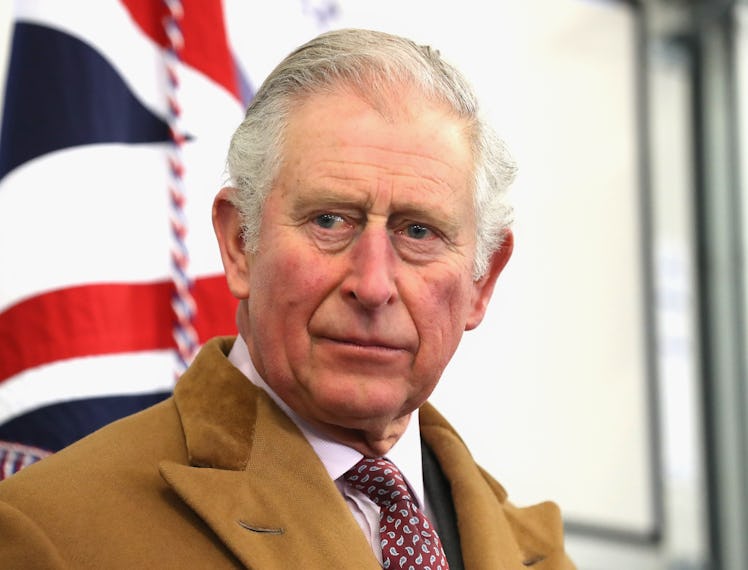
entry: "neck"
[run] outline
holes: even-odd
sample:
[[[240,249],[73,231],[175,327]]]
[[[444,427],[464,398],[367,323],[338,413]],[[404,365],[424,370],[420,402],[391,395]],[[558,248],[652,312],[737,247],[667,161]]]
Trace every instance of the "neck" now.
[[[411,414],[407,414],[382,426],[368,426],[364,429],[354,429],[306,421],[321,433],[337,442],[352,448],[367,457],[380,457],[386,455],[403,434],[408,426]]]

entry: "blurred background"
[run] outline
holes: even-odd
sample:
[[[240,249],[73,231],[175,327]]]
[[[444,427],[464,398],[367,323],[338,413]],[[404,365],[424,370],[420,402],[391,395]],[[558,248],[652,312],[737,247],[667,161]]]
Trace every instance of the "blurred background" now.
[[[748,3],[735,0],[520,0],[443,2],[436,0],[310,0],[175,2],[183,11],[170,20],[163,3],[146,0],[0,2],[0,65],[4,106],[0,136],[0,476],[7,476],[114,419],[165,397],[196,347],[215,334],[234,334],[233,302],[225,293],[210,221],[210,202],[224,180],[224,156],[228,141],[255,89],[278,61],[300,43],[329,28],[364,27],[393,32],[436,47],[472,80],[488,117],[517,159],[520,172],[511,192],[516,209],[515,254],[501,278],[484,323],[466,337],[431,399],[460,431],[479,461],[503,483],[515,504],[557,501],[565,516],[568,549],[581,570],[748,570],[748,402],[746,238],[748,203],[742,193],[748,149]]]

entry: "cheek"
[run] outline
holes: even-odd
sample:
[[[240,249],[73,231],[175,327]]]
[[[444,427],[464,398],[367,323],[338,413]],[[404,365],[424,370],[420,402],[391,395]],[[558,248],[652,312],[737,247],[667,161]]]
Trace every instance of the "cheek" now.
[[[285,256],[284,263],[275,269],[279,273],[276,277],[276,290],[270,291],[272,295],[286,296],[287,300],[296,304],[307,306],[312,310],[315,305],[319,305],[329,294],[336,284],[334,267],[325,259],[315,255],[310,255],[309,252],[302,253],[296,252]]]
[[[284,247],[281,243],[280,247],[268,247],[257,255],[251,268],[252,273],[253,291],[256,295],[268,296],[273,297],[294,290],[290,285],[305,277],[307,273],[304,257],[300,252],[300,248],[289,245]]]
[[[264,315],[277,325],[288,329],[285,334],[294,334],[295,328],[306,327],[306,322],[328,294],[332,286],[331,269],[324,261],[313,255],[301,245],[280,247],[267,251],[263,258],[266,263],[258,263],[253,269],[253,288],[250,292],[250,302],[254,299],[255,308],[257,312]]]
[[[426,282],[428,288],[430,309],[435,318],[440,321],[446,326],[452,328],[456,327],[461,329],[464,325],[470,304],[471,290],[471,279],[466,279],[464,273],[455,271],[446,276],[432,279]]]
[[[416,321],[421,343],[419,351],[426,357],[437,360],[445,366],[455,351],[465,329],[470,303],[470,290],[462,280],[456,278],[428,281],[413,305],[417,314],[411,313]]]

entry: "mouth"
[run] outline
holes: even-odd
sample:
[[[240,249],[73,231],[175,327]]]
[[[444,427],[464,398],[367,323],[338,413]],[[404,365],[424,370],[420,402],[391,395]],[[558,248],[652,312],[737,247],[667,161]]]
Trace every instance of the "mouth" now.
[[[407,350],[404,346],[388,341],[376,339],[341,338],[332,337],[323,337],[322,340],[354,349],[381,351],[387,352],[396,351],[403,351]]]
[[[322,335],[316,337],[315,343],[329,361],[335,365],[351,372],[355,370],[371,373],[382,374],[384,370],[394,368],[399,369],[404,366],[409,366],[414,357],[414,351],[404,343],[382,338],[332,335],[333,336]]]

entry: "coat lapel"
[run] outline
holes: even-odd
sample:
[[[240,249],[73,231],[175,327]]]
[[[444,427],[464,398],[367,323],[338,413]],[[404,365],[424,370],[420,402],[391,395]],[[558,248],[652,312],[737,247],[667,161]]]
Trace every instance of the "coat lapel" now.
[[[436,456],[443,472],[450,484],[456,515],[464,565],[467,570],[517,570],[526,568],[524,556],[514,538],[514,534],[502,508],[502,503],[506,497],[502,489],[494,489],[487,482],[464,444],[450,426],[430,405],[426,404],[421,408],[420,415],[422,436]]]
[[[175,398],[182,422],[191,465],[165,461],[160,464],[161,475],[175,491],[210,527],[217,536],[247,568],[284,569],[297,567],[318,568],[337,567],[371,569],[380,568],[371,549],[328,473],[294,423],[260,390],[254,387],[242,374],[227,363],[224,354],[230,346],[225,340],[223,345],[205,347],[187,375],[180,380],[175,391]],[[205,374],[210,374],[210,381],[206,381]]]

